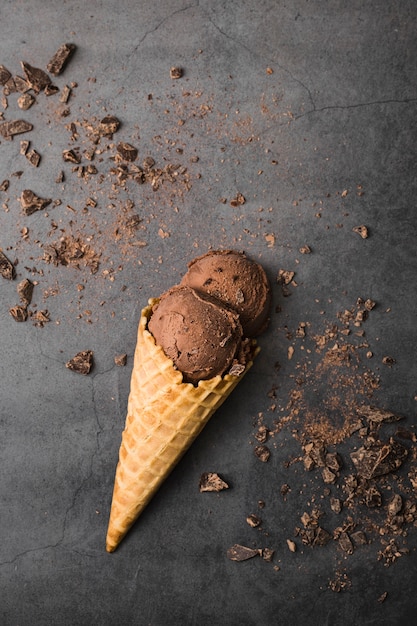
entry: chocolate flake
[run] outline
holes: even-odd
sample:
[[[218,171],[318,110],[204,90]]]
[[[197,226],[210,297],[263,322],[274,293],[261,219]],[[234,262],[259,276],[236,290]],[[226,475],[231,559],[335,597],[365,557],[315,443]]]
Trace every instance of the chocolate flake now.
[[[0,65],[0,85],[4,86],[12,76],[10,72],[2,65]]]
[[[17,286],[17,292],[20,299],[23,305],[26,306],[30,305],[32,298],[34,288],[34,284],[28,279],[23,279]]]
[[[111,138],[114,133],[119,129],[120,125],[120,121],[114,116],[107,116],[100,121],[99,129],[99,133],[104,136]]]
[[[11,308],[9,311],[12,316],[16,322],[24,322],[27,320],[28,316],[27,309],[25,306],[17,305],[16,306]]]
[[[12,262],[8,259],[0,249],[0,275],[4,278],[10,280],[14,279],[15,275],[15,268]]]
[[[368,229],[365,225],[360,225],[358,226],[357,226],[352,229],[353,231],[354,232],[358,234],[364,239],[368,238],[369,234]]]
[[[47,65],[47,69],[50,74],[57,76],[62,73],[65,67],[76,48],[75,44],[69,43],[65,43],[60,46],[51,59]]]
[[[120,142],[117,146],[117,151],[120,156],[126,161],[132,162],[136,159],[138,154],[138,150],[130,144],[125,142]]]
[[[32,94],[26,93],[24,94],[18,98],[17,103],[20,109],[24,110],[28,110],[35,102],[35,98]]]
[[[16,120],[12,121],[8,121],[0,123],[0,134],[6,139],[11,138],[15,135],[20,134],[31,131],[33,129],[33,125],[23,120]]]
[[[117,366],[122,367],[126,365],[127,361],[127,354],[119,354],[121,355],[117,355],[114,357],[114,361]]]
[[[179,79],[183,76],[183,72],[182,68],[178,67],[171,67],[170,71],[170,75],[171,79]]]
[[[404,461],[408,453],[407,449],[401,444],[391,438],[389,442],[385,443],[378,441],[367,447],[363,446],[356,451],[350,454],[352,460],[359,475],[367,479],[369,479],[389,473],[399,468]]]
[[[53,201],[50,199],[44,199],[36,195],[33,191],[27,189],[22,192],[20,199],[21,206],[23,211],[25,215],[30,215],[39,210],[42,210]]]
[[[88,375],[92,367],[93,363],[93,352],[90,350],[86,350],[78,353],[64,365],[72,371],[84,375]]]
[[[262,551],[257,549],[253,549],[239,544],[235,544],[227,550],[227,557],[231,560],[239,562],[247,560],[259,555]]]
[[[38,93],[44,89],[51,83],[51,79],[43,70],[39,68],[35,68],[26,62],[22,61],[21,65],[25,75],[28,83],[35,93]]]
[[[199,483],[199,488],[200,492],[217,492],[229,488],[229,485],[216,473],[210,472],[206,472],[201,475]]]
[[[259,460],[263,462],[267,462],[270,456],[270,451],[268,447],[264,445],[257,445],[259,446],[255,446],[254,451],[255,454]]]
[[[403,417],[388,410],[381,409],[377,407],[373,406],[361,406],[357,411],[361,416],[365,417],[368,421],[379,424],[384,422],[389,423],[399,421],[404,418]]]
[[[41,156],[36,150],[32,149],[30,151],[25,154],[27,155],[25,155],[28,160],[34,167],[38,167],[39,164],[41,159]]]

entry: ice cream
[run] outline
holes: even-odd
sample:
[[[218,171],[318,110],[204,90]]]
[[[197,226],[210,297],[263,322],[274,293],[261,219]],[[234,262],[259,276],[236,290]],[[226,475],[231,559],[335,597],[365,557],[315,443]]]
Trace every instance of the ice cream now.
[[[188,271],[181,281],[181,285],[186,285],[201,293],[205,293],[215,297],[228,305],[238,313],[245,337],[255,337],[265,330],[268,323],[271,300],[271,291],[268,279],[262,266],[241,253],[231,250],[221,250],[219,251],[212,251],[191,261],[188,266]]]
[[[239,253],[226,251],[208,254],[191,263],[184,283],[173,287],[159,298],[152,298],[143,310],[139,322],[126,419],[117,464],[106,544],[107,552],[114,551],[172,470],[215,412],[249,371],[259,350],[256,339],[250,337],[259,333],[267,325],[270,297],[268,281],[262,268]],[[196,284],[200,289],[194,289],[188,282]]]
[[[238,314],[215,299],[203,293],[199,293],[187,286],[176,286],[164,294],[154,308],[148,326],[156,342],[184,375],[184,381],[197,384],[199,380],[205,380],[228,371],[239,351],[242,339],[242,330]]]

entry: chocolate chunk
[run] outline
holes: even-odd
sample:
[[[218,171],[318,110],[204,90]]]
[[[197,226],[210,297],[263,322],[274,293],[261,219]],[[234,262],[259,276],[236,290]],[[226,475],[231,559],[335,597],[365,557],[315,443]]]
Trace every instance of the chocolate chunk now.
[[[256,514],[251,514],[246,518],[246,522],[253,528],[255,528],[261,525],[262,521]]]
[[[131,162],[135,161],[138,155],[138,151],[135,147],[128,143],[120,142],[117,146],[117,151],[120,156],[125,160]]]
[[[342,508],[342,504],[341,500],[337,498],[331,497],[330,500],[330,506],[333,512],[337,514],[338,514],[341,512]]]
[[[93,363],[93,352],[90,350],[86,350],[78,353],[71,359],[65,364],[67,368],[77,373],[84,375],[88,375],[92,367]]]
[[[120,125],[120,121],[114,116],[107,116],[100,121],[99,129],[99,133],[107,137],[111,138],[114,133],[119,129]]]
[[[79,154],[77,154],[74,150],[70,149],[71,150],[64,150],[62,154],[63,158],[64,161],[69,162],[76,164],[78,164],[81,162],[81,158]]]
[[[402,444],[392,439],[387,444],[380,441],[367,447],[363,446],[350,455],[359,475],[367,479],[374,478],[378,476],[384,475],[397,469],[402,465],[408,453],[407,449]]]
[[[114,361],[116,365],[121,367],[126,365],[127,361],[127,354],[119,354],[121,355],[117,355],[114,357]]]
[[[247,560],[259,555],[262,551],[255,549],[250,548],[239,544],[235,544],[227,550],[227,558],[234,561],[238,561],[238,562]]]
[[[393,498],[391,500],[387,506],[388,514],[391,518],[392,517],[396,516],[401,510],[403,505],[402,497],[398,494],[394,494]]]
[[[44,89],[44,92],[46,96],[50,96],[54,95],[59,92],[59,88],[51,83],[47,85],[46,85]]]
[[[179,79],[183,76],[183,72],[182,68],[178,67],[171,67],[170,71],[170,75],[171,79]]]
[[[26,157],[31,164],[35,167],[38,167],[39,163],[40,163],[41,157],[39,153],[35,150],[33,149],[26,153]]]
[[[24,279],[18,284],[17,288],[17,292],[21,301],[24,306],[28,306],[31,302],[33,293],[34,285],[29,279]]]
[[[23,78],[18,75],[14,77],[14,81],[16,89],[19,93],[25,94],[30,88],[30,86],[28,82]]]
[[[50,321],[49,312],[46,310],[42,310],[31,313],[30,317],[32,322],[33,322],[33,325],[38,327],[42,327],[47,323]]]
[[[35,93],[38,93],[47,87],[51,82],[50,77],[42,69],[36,68],[32,66],[26,62],[22,61],[21,65],[25,75],[28,83]]]
[[[24,110],[28,110],[34,103],[35,101],[35,97],[28,93],[24,94],[18,98],[17,103],[20,109]]]
[[[15,275],[15,270],[14,266],[11,261],[7,258],[0,249],[0,275],[4,278],[10,280],[14,279]]]
[[[0,185],[0,191],[2,191],[4,192],[8,190],[10,183],[11,182],[7,179],[5,179]]]
[[[257,457],[258,457],[260,461],[265,462],[267,462],[270,456],[270,451],[268,447],[264,445],[259,445],[254,448],[254,452]]]
[[[12,316],[16,322],[22,322],[26,321],[28,316],[27,309],[25,306],[17,305],[16,306],[11,308],[9,312]]]
[[[369,234],[368,232],[368,228],[364,225],[361,225],[357,226],[352,229],[353,231],[354,232],[358,234],[364,239],[368,238]]]
[[[352,554],[354,550],[354,548],[351,540],[347,532],[343,531],[340,534],[338,541],[340,546],[344,552],[348,554]]]
[[[220,477],[217,473],[206,472],[201,475],[199,484],[199,488],[200,492],[217,492],[229,488],[229,485],[223,480]]]
[[[389,423],[399,421],[404,418],[403,417],[388,410],[381,409],[377,407],[373,406],[362,406],[357,411],[360,415],[364,417],[369,421],[375,423],[380,423],[384,422]]]
[[[31,131],[33,129],[33,125],[23,120],[16,120],[12,121],[8,121],[0,123],[0,134],[5,138],[11,138],[15,135],[20,134]]]
[[[60,101],[61,102],[65,104],[67,103],[71,95],[72,90],[71,89],[68,85],[65,85],[62,89],[61,94],[59,99]]]
[[[23,211],[25,215],[30,215],[39,210],[42,210],[53,201],[50,199],[44,199],[38,196],[32,191],[27,189],[22,192],[20,199],[21,206]]]
[[[297,545],[296,544],[293,540],[287,539],[286,541],[288,548],[291,552],[295,553],[297,549]]]
[[[368,541],[364,532],[359,530],[352,533],[351,534],[351,538],[356,545],[365,545],[369,542]]]
[[[47,69],[50,74],[57,76],[62,73],[67,63],[77,47],[71,43],[66,43],[61,45],[50,60],[47,65]]]
[[[262,559],[268,562],[270,562],[274,559],[273,558],[275,551],[269,548],[263,548],[261,551],[261,553]]]
[[[10,72],[2,65],[0,65],[0,85],[4,86],[12,76]]]
[[[20,141],[20,154],[22,155],[26,155],[27,152],[30,144],[30,142],[26,140],[22,141]]]

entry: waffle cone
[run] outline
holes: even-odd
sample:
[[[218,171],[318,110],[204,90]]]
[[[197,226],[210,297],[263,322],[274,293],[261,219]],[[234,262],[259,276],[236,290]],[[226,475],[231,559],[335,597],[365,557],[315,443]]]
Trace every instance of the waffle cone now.
[[[184,383],[182,373],[175,369],[172,362],[164,353],[161,347],[156,345],[153,337],[146,327],[153,307],[157,300],[151,299],[148,306],[142,310],[138,331],[125,428],[123,432],[115,478],[112,503],[106,541],[106,551],[113,552],[171,471],[217,409],[221,405],[251,366],[253,361],[248,362],[244,372],[238,376],[231,375],[217,376],[209,380],[200,381],[197,387],[190,383]],[[253,356],[259,350],[254,343]]]

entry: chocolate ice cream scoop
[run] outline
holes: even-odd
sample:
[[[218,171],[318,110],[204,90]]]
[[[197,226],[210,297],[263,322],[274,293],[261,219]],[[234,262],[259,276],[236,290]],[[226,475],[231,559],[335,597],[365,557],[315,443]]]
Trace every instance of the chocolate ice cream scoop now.
[[[215,297],[228,305],[238,313],[245,337],[254,337],[263,332],[268,324],[271,299],[271,291],[268,279],[262,266],[241,253],[231,250],[210,251],[202,256],[198,257],[189,263],[187,273],[182,279],[181,284],[191,287],[200,293],[205,293]]]
[[[242,328],[237,314],[211,296],[198,292],[187,286],[176,286],[163,294],[153,310],[148,326],[156,342],[184,375],[184,381],[193,383],[226,373],[231,367],[241,348],[242,336]]]

